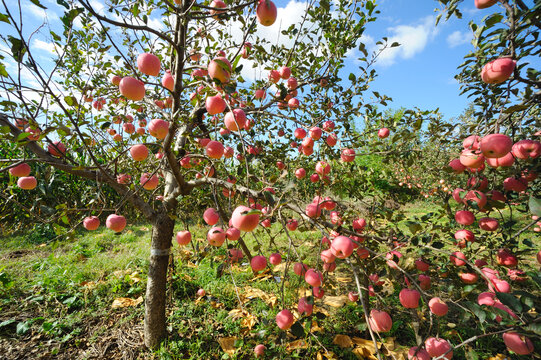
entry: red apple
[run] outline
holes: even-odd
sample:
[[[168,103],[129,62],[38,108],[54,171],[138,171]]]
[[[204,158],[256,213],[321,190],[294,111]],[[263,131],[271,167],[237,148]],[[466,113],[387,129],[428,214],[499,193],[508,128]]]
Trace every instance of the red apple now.
[[[218,227],[213,227],[208,231],[207,236],[207,241],[208,241],[210,245],[214,246],[219,247],[223,244],[226,238],[226,234],[222,228]]]
[[[310,269],[306,271],[305,276],[305,281],[310,285],[314,287],[320,287],[322,283],[323,279],[321,273],[313,269]]]
[[[444,302],[438,297],[435,297],[430,300],[428,306],[429,304],[430,311],[434,314],[438,316],[445,316],[448,312],[448,305]]]
[[[378,132],[378,137],[382,139],[387,138],[389,136],[390,132],[388,128],[380,128]]]
[[[217,210],[213,208],[208,208],[204,211],[203,216],[203,218],[206,223],[210,226],[212,226],[218,223],[219,219],[219,214]]]
[[[9,173],[13,176],[18,177],[26,177],[30,174],[31,170],[30,166],[26,163],[22,163],[9,169]]]
[[[159,180],[158,176],[154,174],[155,175],[153,175],[149,173],[143,173],[140,178],[140,183],[144,189],[149,190],[153,190],[158,186]]]
[[[408,360],[429,360],[432,358],[431,357],[426,350],[422,349],[418,349],[418,347],[414,346],[416,347],[411,347],[408,352]]]
[[[463,144],[463,148],[465,149],[474,150],[478,150],[479,148],[479,144],[481,139],[479,136],[475,135],[471,135],[464,139]]]
[[[463,172],[464,171],[466,167],[461,163],[459,159],[454,159],[450,161],[448,165],[450,166],[455,174],[459,174]]]
[[[370,313],[369,320],[369,324],[372,330],[373,331],[378,333],[390,331],[392,327],[392,320],[390,316],[387,312],[374,309]]]
[[[532,140],[525,139],[519,141],[512,146],[512,152],[515,157],[519,159],[525,160],[531,158],[537,158],[541,153],[541,142]]]
[[[190,243],[192,237],[190,232],[186,230],[182,231],[177,232],[176,237],[177,244],[181,246],[186,245]]]
[[[349,257],[352,253],[354,249],[351,239],[345,236],[337,236],[332,242],[330,248],[333,254],[338,258],[343,259]]]
[[[138,70],[147,75],[154,76],[158,76],[160,72],[161,65],[160,60],[156,55],[148,53],[143,53],[138,56],[137,61]]]
[[[214,59],[209,63],[208,68],[208,73],[211,78],[215,80],[219,80],[222,83],[228,83],[230,80],[232,70],[230,62],[224,57],[222,56]]]
[[[139,101],[143,99],[145,95],[145,90],[144,83],[141,81],[131,77],[125,77],[119,82],[119,87],[120,93],[128,99],[135,101]]]
[[[289,231],[295,231],[297,229],[298,225],[298,221],[295,219],[289,219],[287,222],[286,226]]]
[[[220,94],[218,94],[214,96],[210,96],[206,98],[205,105],[207,111],[209,115],[213,115],[221,113],[226,109],[227,105],[225,101],[222,98]]]
[[[258,213],[250,213],[254,211],[250,208],[242,205],[236,208],[233,212],[231,219],[232,226],[242,231],[249,232],[253,231],[257,226],[259,222],[260,214]]]
[[[505,344],[509,350],[514,352],[519,355],[526,355],[530,354],[534,351],[534,347],[532,342],[527,336],[521,335],[516,332],[507,332],[502,335]]]
[[[35,177],[33,176],[28,176],[24,177],[19,177],[17,184],[18,187],[24,190],[33,190],[37,185],[37,181]]]
[[[460,161],[463,166],[470,168],[475,168],[473,169],[480,168],[484,163],[485,159],[484,155],[478,153],[471,150],[463,150],[461,153],[460,157]]]
[[[355,159],[355,150],[353,149],[343,149],[341,153],[341,160],[344,162],[353,162]]]
[[[293,324],[294,320],[293,315],[289,310],[285,309],[281,311],[276,315],[276,322],[279,328],[283,330],[288,330]]]
[[[224,123],[227,129],[231,131],[239,131],[239,129],[245,128],[247,119],[246,116],[245,112],[241,109],[233,109],[233,111],[228,112],[224,117]]]
[[[83,221],[83,225],[85,229],[91,231],[95,230],[99,227],[100,223],[100,221],[98,217],[96,216],[88,216],[90,217],[86,217]]]
[[[502,134],[491,134],[482,138],[480,144],[480,149],[483,154],[486,158],[500,158],[504,156],[510,152],[513,146],[513,142],[509,136]]]
[[[279,265],[281,263],[282,259],[281,255],[278,253],[272,253],[269,258],[269,262],[273,265]]]
[[[441,356],[445,353],[444,359],[450,360],[453,356],[453,351],[449,351],[452,349],[450,344],[446,340],[432,337],[425,340],[425,348],[429,355],[434,358]]]
[[[457,266],[462,266],[466,265],[466,261],[467,259],[463,253],[456,251],[458,252],[454,252],[450,255],[450,259],[453,264]]]
[[[405,288],[400,291],[399,296],[399,300],[402,305],[406,308],[410,308],[411,309],[419,307],[420,294],[418,290],[413,289],[409,289]]]
[[[147,147],[143,144],[136,144],[138,145],[133,145],[130,149],[130,153],[132,157],[135,161],[144,161],[148,156],[149,152]]]
[[[264,26],[271,26],[276,21],[277,15],[277,9],[275,4],[270,0],[260,0],[256,10],[256,15],[260,24]]]
[[[498,0],[475,0],[474,3],[476,8],[480,9],[484,9],[492,6],[497,3]]]
[[[260,344],[259,344],[254,347],[254,353],[256,358],[259,358],[264,356],[266,348],[264,345]]]
[[[483,81],[488,84],[498,84],[506,81],[512,75],[516,65],[516,61],[509,58],[499,58],[488,62],[490,63],[485,64],[481,72],[481,77]]]
[[[126,226],[127,222],[125,217],[120,215],[112,214],[107,217],[106,222],[106,227],[111,230],[112,230],[117,233],[122,231]]]
[[[480,219],[479,220],[479,228],[486,231],[495,231],[498,229],[499,225],[498,220],[489,217],[485,217]]]
[[[267,260],[264,256],[258,255],[253,257],[250,263],[251,267],[254,272],[257,272],[265,269],[267,265]]]

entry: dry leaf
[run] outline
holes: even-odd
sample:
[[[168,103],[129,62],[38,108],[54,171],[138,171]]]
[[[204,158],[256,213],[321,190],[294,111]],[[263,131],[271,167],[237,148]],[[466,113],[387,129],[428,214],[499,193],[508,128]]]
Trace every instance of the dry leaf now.
[[[394,292],[394,285],[390,279],[387,278],[383,280],[382,289],[382,293],[388,296],[392,295]]]
[[[118,298],[114,300],[111,306],[112,309],[118,308],[129,307],[133,307],[138,305],[143,302],[143,298],[141,295],[140,297],[136,299],[124,298]]]
[[[367,349],[369,354],[371,354],[375,353],[375,348],[374,343],[372,340],[364,339],[356,337],[352,337],[352,341],[356,346],[360,348]]]
[[[487,360],[507,360],[509,359],[506,355],[498,353],[498,354],[495,355],[486,359]]]
[[[364,359],[377,360],[377,357],[373,355],[373,353],[367,348],[359,347],[355,347],[352,351],[357,358],[360,359]]]
[[[222,338],[219,338],[218,341],[220,345],[224,352],[225,352],[229,355],[233,355],[235,353],[236,349],[234,346],[235,342],[237,339],[236,337],[226,337]]]
[[[139,282],[140,280],[141,282],[141,278],[138,276],[138,272],[134,272],[129,276],[130,280],[131,280],[135,283]]]
[[[275,306],[278,300],[275,295],[269,294],[260,289],[254,288],[248,286],[242,289],[244,290],[238,294],[242,302],[243,303],[252,299],[259,298],[271,307]]]
[[[337,282],[345,283],[349,283],[348,284],[352,282],[352,278],[350,277],[337,277],[335,278]]]
[[[259,273],[251,279],[249,280],[252,281],[263,281],[272,278],[273,276],[270,270],[270,269],[266,268],[263,272]]]
[[[338,308],[343,306],[348,300],[347,296],[345,295],[341,295],[339,296],[325,296],[323,302],[327,305]]]
[[[211,301],[210,304],[212,307],[216,309],[223,308],[226,306],[222,303],[214,301]]]
[[[385,340],[383,344],[383,349],[386,349],[390,351],[395,350],[396,347],[395,338],[388,337],[390,338],[385,338]]]
[[[304,349],[308,348],[308,343],[304,340],[300,339],[289,343],[286,347],[286,351],[291,352],[294,350],[299,349]]]
[[[276,273],[281,273],[285,270],[286,264],[287,263],[283,262],[273,267],[273,272]]]
[[[312,320],[311,328],[311,332],[313,333],[318,332],[322,332],[325,330],[319,326],[316,320]]]
[[[248,331],[252,329],[253,327],[257,322],[257,317],[251,314],[247,311],[242,309],[234,309],[229,312],[229,316],[234,319],[241,319],[240,326],[241,324],[241,328]]]
[[[333,341],[333,344],[335,344],[343,348],[348,348],[353,346],[353,343],[350,337],[346,335],[336,335]]]
[[[317,354],[317,360],[338,360],[338,358],[333,352],[329,351],[326,352],[320,351]]]
[[[314,314],[319,312],[320,313],[324,314],[326,316],[330,316],[330,314],[326,309],[322,308],[319,307],[314,305],[313,310],[313,312]]]

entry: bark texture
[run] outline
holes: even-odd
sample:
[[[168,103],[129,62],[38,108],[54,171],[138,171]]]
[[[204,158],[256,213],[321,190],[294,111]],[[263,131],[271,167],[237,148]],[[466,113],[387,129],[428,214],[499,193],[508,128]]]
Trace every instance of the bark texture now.
[[[145,303],[144,337],[145,345],[149,348],[155,348],[166,335],[166,298],[167,272],[169,261],[169,255],[159,254],[155,254],[156,251],[168,253],[171,246],[174,228],[174,221],[167,214],[159,214],[157,219],[153,224],[153,230],[151,242],[151,252]]]

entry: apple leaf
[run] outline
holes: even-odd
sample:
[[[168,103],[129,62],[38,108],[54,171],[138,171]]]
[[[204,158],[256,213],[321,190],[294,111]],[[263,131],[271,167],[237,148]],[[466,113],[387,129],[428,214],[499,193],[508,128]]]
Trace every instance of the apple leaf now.
[[[529,205],[530,211],[533,215],[540,216],[541,216],[541,198],[536,198],[532,195],[531,194],[529,201]]]
[[[508,293],[496,292],[497,297],[502,303],[510,308],[515,311],[519,313],[523,311],[523,309],[522,305],[518,299],[514,296]]]

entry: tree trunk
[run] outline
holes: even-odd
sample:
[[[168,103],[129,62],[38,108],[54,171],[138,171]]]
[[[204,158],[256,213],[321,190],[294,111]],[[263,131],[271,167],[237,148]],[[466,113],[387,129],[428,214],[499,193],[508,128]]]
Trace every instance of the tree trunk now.
[[[165,315],[166,301],[167,269],[169,262],[169,254],[174,228],[174,221],[166,214],[159,214],[157,219],[153,224],[153,229],[151,243],[151,252],[145,303],[144,337],[145,345],[149,348],[153,348],[157,346],[165,336],[166,332],[166,313]]]

